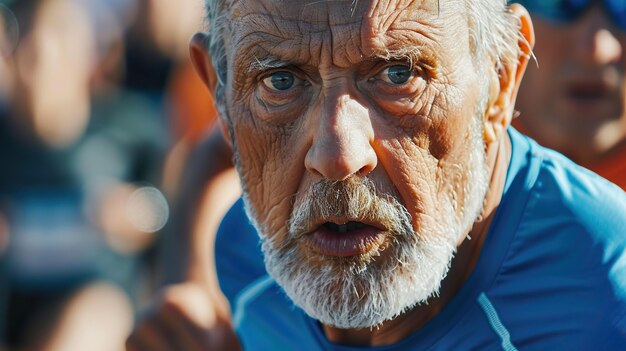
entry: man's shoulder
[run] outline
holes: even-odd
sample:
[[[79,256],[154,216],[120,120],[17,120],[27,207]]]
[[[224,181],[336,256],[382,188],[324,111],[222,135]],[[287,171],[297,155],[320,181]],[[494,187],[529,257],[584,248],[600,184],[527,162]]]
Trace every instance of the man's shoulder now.
[[[559,153],[542,147],[526,137],[518,136],[515,144],[523,157],[518,154],[516,173],[511,175],[519,178],[509,189],[503,200],[505,208],[498,218],[507,222],[507,226],[499,226],[498,237],[507,237],[507,233],[512,233],[510,244],[497,247],[505,252],[498,274],[497,283],[487,293],[502,312],[503,322],[517,332],[538,333],[554,330],[555,335],[566,333],[563,328],[589,334],[584,341],[599,340],[594,336],[603,335],[608,346],[626,332],[626,195],[621,189],[592,172],[577,165]],[[517,296],[514,304],[507,304],[513,295]],[[516,295],[523,291],[523,296]]]
[[[584,227],[592,234],[612,237],[616,240],[626,241],[626,194],[622,189],[588,169],[578,165],[564,156],[554,151],[544,148],[541,169],[534,188],[535,196],[543,198],[546,206],[554,206],[561,205],[564,213],[571,215],[573,221]]]
[[[548,216],[557,219],[568,220],[574,225],[586,229],[589,233],[607,236],[614,236],[616,240],[626,240],[626,194],[622,189],[588,169],[578,165],[563,155],[553,150],[540,146],[530,138],[519,135],[513,137],[517,144],[526,144],[521,148],[525,151],[526,165],[522,168],[535,169],[534,174],[524,185],[525,189],[528,193],[528,201],[527,210],[532,212],[532,216],[526,216],[525,220],[541,219]]]
[[[620,188],[594,173],[576,164],[561,154],[541,146],[530,139],[519,135],[512,137],[523,152],[525,162],[519,162],[517,174],[525,177],[523,183],[510,187],[504,201],[523,203],[515,227],[515,237],[512,241],[511,252],[507,262],[513,265],[540,257],[545,262],[559,261],[553,268],[574,271],[578,274],[604,271],[626,296],[626,280],[615,274],[622,274],[626,278],[626,193]],[[558,274],[567,274],[564,270]]]
[[[559,257],[558,269],[568,267],[581,273],[588,270],[588,273],[605,271],[616,290],[622,291],[626,302],[626,231],[626,194],[621,188],[587,169],[576,164],[558,152],[540,146],[530,139],[525,139],[528,145],[529,164],[535,163],[535,176],[526,186],[528,196],[518,229],[516,242],[520,261],[525,258],[522,247],[535,252],[528,257]]]

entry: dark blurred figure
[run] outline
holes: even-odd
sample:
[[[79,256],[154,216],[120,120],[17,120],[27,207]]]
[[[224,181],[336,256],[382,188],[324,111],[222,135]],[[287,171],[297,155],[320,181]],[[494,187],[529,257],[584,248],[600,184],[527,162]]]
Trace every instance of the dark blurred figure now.
[[[149,19],[137,22],[151,24],[149,30],[143,30],[144,35],[151,34],[152,45],[142,44],[144,48],[150,48],[171,59],[171,72],[167,81],[165,106],[170,122],[173,145],[168,155],[164,177],[164,189],[172,204],[171,220],[160,236],[161,244],[162,289],[157,292],[151,304],[137,324],[137,330],[141,330],[142,337],[134,343],[166,350],[212,350],[214,345],[222,345],[225,339],[233,340],[228,303],[219,289],[214,266],[214,237],[223,215],[240,194],[239,181],[231,161],[232,153],[216,123],[216,113],[213,98],[191,65],[188,46],[192,34],[202,30],[203,2],[194,0],[145,0],[146,11],[142,11]],[[185,343],[173,346],[167,336],[174,338],[180,334],[185,335]],[[216,329],[224,330],[216,339]]]
[[[527,7],[533,18],[537,41],[534,51],[538,61],[538,66],[530,65],[523,80],[516,106],[522,114],[514,121],[514,125],[544,145],[560,151],[577,162],[597,172],[626,190],[626,52],[626,2],[622,0],[585,1],[573,0],[555,1],[533,0],[516,1]]]
[[[168,216],[167,203],[160,191],[152,185],[160,182],[160,169],[168,138],[158,105],[141,94],[121,88],[119,82],[123,76],[124,16],[130,9],[122,1],[21,0],[9,5],[19,24],[20,36],[14,51],[4,52],[0,61],[0,166],[0,233],[8,242],[2,258],[5,275],[2,287],[8,312],[2,312],[4,343],[14,350],[122,350],[124,340],[132,325],[133,314],[146,277],[140,255],[152,244],[154,233],[162,228]],[[3,25],[0,34],[0,42],[11,42],[9,26]],[[3,24],[9,23],[8,11],[4,11]]]

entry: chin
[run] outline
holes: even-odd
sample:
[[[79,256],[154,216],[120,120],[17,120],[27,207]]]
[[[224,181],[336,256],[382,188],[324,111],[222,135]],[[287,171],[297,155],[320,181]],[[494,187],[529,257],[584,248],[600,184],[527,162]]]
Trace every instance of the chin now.
[[[326,257],[303,251],[303,245],[293,242],[277,247],[268,240],[264,240],[262,244],[267,269],[269,273],[285,291],[292,301],[312,317],[327,325],[343,329],[357,329],[374,327],[398,316],[417,305],[425,302],[439,291],[440,283],[446,275],[456,248],[455,243],[456,234],[436,237],[425,242],[406,225],[407,231],[394,233],[392,243],[383,250],[350,257]]]

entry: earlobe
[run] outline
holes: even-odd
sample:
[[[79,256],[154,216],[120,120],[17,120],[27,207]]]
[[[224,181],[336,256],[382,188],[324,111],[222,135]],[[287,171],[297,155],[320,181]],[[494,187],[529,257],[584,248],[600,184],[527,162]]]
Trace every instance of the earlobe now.
[[[511,13],[519,20],[519,26],[518,55],[517,59],[506,62],[500,67],[496,78],[499,82],[494,82],[498,91],[491,95],[493,97],[488,106],[486,113],[485,126],[484,131],[485,142],[489,144],[499,139],[511,122],[517,95],[520,84],[528,63],[532,55],[532,49],[535,40],[532,22],[528,13],[521,5],[513,4],[510,8]]]
[[[208,39],[206,34],[202,33],[196,33],[192,38],[190,42],[190,58],[197,73],[210,91],[214,94],[217,81],[217,77],[212,65],[210,57],[208,53]]]

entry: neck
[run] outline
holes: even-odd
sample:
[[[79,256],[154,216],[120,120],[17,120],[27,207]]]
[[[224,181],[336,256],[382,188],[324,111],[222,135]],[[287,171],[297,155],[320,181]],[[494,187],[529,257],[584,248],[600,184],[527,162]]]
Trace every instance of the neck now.
[[[395,319],[387,321],[379,326],[369,329],[340,329],[328,326],[323,326],[324,332],[330,341],[340,344],[371,346],[377,346],[393,344],[403,339],[423,326],[440,312],[461,288],[473,270],[478,260],[486,236],[490,227],[495,211],[500,203],[502,195],[511,154],[511,144],[507,133],[504,133],[500,141],[489,145],[487,149],[487,163],[491,171],[489,191],[486,195],[484,210],[467,235],[467,240],[462,239],[457,245],[457,252],[446,277],[442,282],[441,288],[437,297],[429,299],[427,303],[417,306],[408,312]]]

